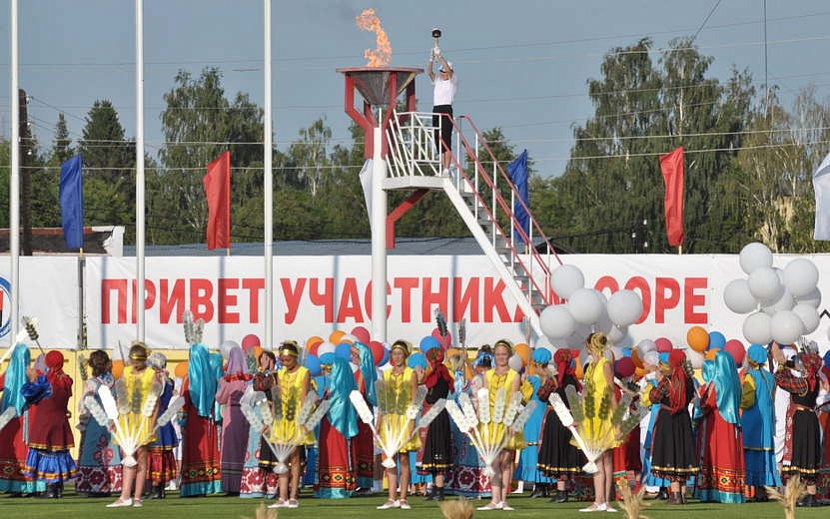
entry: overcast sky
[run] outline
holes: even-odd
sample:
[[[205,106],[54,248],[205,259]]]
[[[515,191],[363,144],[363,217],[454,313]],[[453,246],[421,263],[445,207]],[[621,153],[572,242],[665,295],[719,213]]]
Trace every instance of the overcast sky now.
[[[300,128],[325,115],[336,139],[345,139],[349,122],[342,109],[343,81],[334,68],[364,65],[363,49],[374,47],[374,35],[358,30],[353,19],[364,8],[375,8],[393,44],[392,65],[424,67],[432,42],[429,30],[436,25],[443,29],[442,50],[453,63],[460,80],[455,112],[469,114],[481,129],[500,125],[518,149],[527,148],[542,175],[558,175],[563,171],[572,141],[571,126],[590,117],[592,110],[586,91],[586,80],[599,77],[602,55],[612,47],[630,45],[645,35],[654,38],[656,48],[664,47],[671,38],[694,34],[718,3],[696,40],[703,53],[714,56],[713,74],[724,80],[732,67],[749,68],[759,82],[764,80],[762,0],[610,0],[497,2],[492,0],[376,0],[368,3],[349,0],[273,1],[273,117],[278,147],[284,150]],[[96,99],[111,99],[130,138],[135,135],[134,45],[134,11],[132,0],[20,0],[21,85],[32,98],[30,110],[41,145],[50,147],[59,110],[66,114],[73,139],[80,135],[85,114]],[[153,152],[161,143],[159,114],[178,68],[197,73],[205,66],[220,66],[229,98],[241,89],[262,105],[262,0],[145,0],[145,116],[148,151]],[[768,74],[771,80],[782,85],[785,99],[812,81],[823,100],[830,94],[830,68],[825,59],[830,53],[830,4],[825,0],[767,1]],[[9,0],[0,1],[0,135],[9,136]],[[426,75],[418,78],[419,109],[428,110],[433,100]]]

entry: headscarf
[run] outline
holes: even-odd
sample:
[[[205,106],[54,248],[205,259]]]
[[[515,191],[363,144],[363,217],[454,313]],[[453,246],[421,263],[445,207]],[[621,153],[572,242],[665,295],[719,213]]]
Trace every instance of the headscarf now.
[[[805,377],[808,379],[810,391],[814,390],[819,379],[818,374],[822,366],[822,359],[818,354],[812,353],[799,353],[798,358],[805,370]]]
[[[239,346],[234,346],[230,351],[228,357],[228,363],[225,369],[225,380],[229,381],[234,380],[249,380],[252,378],[249,374],[248,367],[244,352]]]
[[[756,344],[752,344],[747,351],[747,355],[750,362],[756,366],[760,366],[766,363],[768,356],[767,350],[763,346]]]
[[[712,360],[705,360],[702,366],[702,376],[704,383],[708,383],[712,381],[715,373],[715,362]]]
[[[196,408],[199,416],[207,418],[211,417],[217,386],[217,379],[210,361],[208,349],[203,344],[192,344],[189,352],[188,373],[189,386],[188,393],[193,404]]]
[[[0,412],[3,412],[10,407],[16,408],[16,415],[21,416],[24,411],[26,400],[22,394],[21,389],[28,381],[26,371],[31,361],[29,349],[23,344],[19,343],[15,347],[10,357],[8,367],[5,373],[4,388],[0,402]]]
[[[375,383],[377,379],[377,372],[371,350],[368,346],[359,342],[355,342],[355,346],[358,349],[360,362],[359,369],[362,375],[365,385],[365,397],[370,406],[377,406],[377,399],[375,387]]]
[[[571,367],[572,353],[568,348],[564,348],[556,351],[554,355],[554,361],[557,367],[557,377],[558,387],[562,387],[564,383],[564,379],[567,374],[573,375],[575,371]]]
[[[357,413],[349,398],[350,393],[356,389],[354,377],[349,363],[345,359],[334,356],[330,377],[329,398],[331,404],[327,416],[331,425],[347,439],[354,437],[358,434]]]
[[[687,375],[683,365],[685,358],[685,353],[681,350],[673,349],[669,354],[668,365],[670,369],[669,380],[669,410],[675,413],[686,406],[686,391]]]
[[[449,386],[451,392],[453,391],[454,381],[447,368],[444,364],[444,352],[440,347],[429,349],[426,355],[429,362],[429,369],[424,380],[424,385],[429,389],[433,387],[442,379],[446,381]]]
[[[532,359],[534,363],[541,365],[547,365],[551,361],[552,355],[549,349],[539,347],[534,350],[532,355]]]
[[[51,386],[64,386],[71,385],[71,379],[63,372],[64,356],[60,351],[52,350],[47,353],[45,357],[45,362],[47,369],[46,376],[47,380]]]
[[[477,358],[473,361],[473,367],[478,367],[486,361],[489,365],[490,368],[492,368],[494,364],[494,359],[491,353],[482,352],[478,354]]]
[[[740,426],[740,417],[739,412],[742,393],[741,385],[737,373],[737,369],[732,355],[727,352],[722,350],[716,354],[714,363],[715,367],[714,371],[713,382],[716,391],[717,405],[719,411],[721,415],[727,422]]]

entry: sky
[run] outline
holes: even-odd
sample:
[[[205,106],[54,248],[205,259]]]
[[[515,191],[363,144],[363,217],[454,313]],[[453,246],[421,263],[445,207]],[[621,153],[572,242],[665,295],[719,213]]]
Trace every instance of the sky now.
[[[646,35],[653,38],[656,50],[665,47],[672,38],[699,33],[696,42],[702,53],[715,57],[711,74],[725,81],[732,67],[749,69],[759,83],[764,79],[763,0],[584,0],[577,2],[546,0],[495,1],[491,0],[314,0],[276,1],[272,6],[273,116],[276,146],[284,151],[300,130],[323,116],[333,130],[334,144],[347,140],[349,121],[343,110],[343,79],[335,68],[364,65],[363,50],[374,47],[374,34],[359,30],[354,19],[363,9],[375,8],[394,50],[391,65],[424,67],[432,45],[431,28],[438,25],[444,32],[440,46],[460,77],[454,113],[469,115],[479,128],[501,127],[517,151],[527,148],[541,176],[556,176],[563,172],[572,145],[572,125],[583,123],[593,113],[585,82],[599,76],[603,54],[613,47],[630,45]],[[42,148],[51,146],[58,113],[65,112],[72,139],[80,137],[85,116],[95,99],[110,99],[116,107],[128,138],[135,135],[134,9],[132,0],[20,0],[20,82],[31,97],[30,116]],[[259,0],[145,0],[145,136],[148,152],[155,153],[162,141],[160,117],[164,93],[171,89],[176,72],[181,68],[197,74],[204,66],[220,66],[227,97],[243,90],[259,105],[263,104],[263,2]],[[830,5],[825,0],[767,1],[767,71],[770,82],[780,84],[785,102],[811,82],[821,100],[830,95],[830,66],[821,62],[830,52]],[[0,136],[10,136],[9,0],[0,0]],[[420,110],[430,110],[433,92],[424,73],[416,82]]]

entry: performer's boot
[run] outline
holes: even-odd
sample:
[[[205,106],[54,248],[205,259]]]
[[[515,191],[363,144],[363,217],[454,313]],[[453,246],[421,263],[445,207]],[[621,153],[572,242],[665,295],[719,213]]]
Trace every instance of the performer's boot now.
[[[668,489],[665,487],[660,487],[659,491],[657,495],[657,499],[663,500],[667,500],[669,498]]]
[[[667,504],[674,505],[681,505],[683,504],[683,500],[681,492],[676,492],[672,491],[669,496],[667,502]]]
[[[151,491],[148,497],[150,499],[162,499],[163,486],[162,484],[152,485]]]
[[[557,490],[557,492],[555,496],[549,501],[552,503],[564,503],[568,501],[568,492],[564,490]]]
[[[444,487],[434,487],[435,491],[435,496],[433,500],[436,501],[444,501],[445,497],[444,496]]]
[[[429,490],[426,495],[425,497],[425,501],[435,501],[437,496],[437,486],[433,485]]]
[[[50,499],[58,499],[58,483],[51,483],[46,485],[46,491],[38,496],[39,498]]]
[[[536,483],[532,492],[529,498],[538,498],[547,496],[547,485],[543,483]]]
[[[57,482],[57,487],[56,491],[57,495],[56,497],[59,499],[63,499],[63,495],[64,485],[62,481],[58,483]]]

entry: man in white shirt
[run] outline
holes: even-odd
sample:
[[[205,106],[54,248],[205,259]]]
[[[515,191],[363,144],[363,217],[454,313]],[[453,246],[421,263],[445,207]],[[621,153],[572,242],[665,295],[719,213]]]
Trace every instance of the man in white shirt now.
[[[452,157],[452,146],[453,112],[452,105],[458,86],[458,79],[450,62],[440,53],[440,49],[436,47],[430,57],[427,68],[429,77],[434,86],[433,126],[441,128],[435,131],[435,139],[442,161],[442,174],[446,176],[449,174],[449,169]],[[440,65],[438,78],[434,73],[433,68],[436,58]]]

